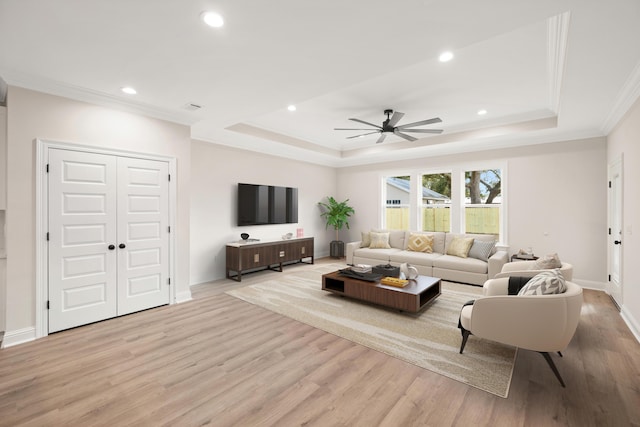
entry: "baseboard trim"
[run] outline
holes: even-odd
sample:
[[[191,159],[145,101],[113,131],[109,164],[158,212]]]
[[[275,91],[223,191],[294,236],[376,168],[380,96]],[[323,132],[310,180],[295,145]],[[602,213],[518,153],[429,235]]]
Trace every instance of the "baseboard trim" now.
[[[621,309],[620,314],[622,318],[629,328],[632,333],[640,344],[640,324],[623,305]]]
[[[606,288],[606,283],[602,282],[588,280],[578,279],[573,279],[572,281],[580,286],[585,289],[597,290],[601,291],[606,292],[607,286]]]
[[[4,336],[2,343],[2,348],[5,348],[24,343],[36,340],[36,332],[35,327],[29,327],[13,331],[7,331]]]
[[[190,290],[186,290],[188,291],[178,292],[176,295],[176,303],[181,303],[186,302],[192,300],[192,296]]]

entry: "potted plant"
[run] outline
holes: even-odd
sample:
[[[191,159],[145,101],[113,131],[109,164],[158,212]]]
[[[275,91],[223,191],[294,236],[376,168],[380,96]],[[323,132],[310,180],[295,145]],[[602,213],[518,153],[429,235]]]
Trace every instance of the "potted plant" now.
[[[339,240],[339,232],[345,225],[348,230],[349,228],[348,218],[355,213],[354,209],[346,203],[350,200],[348,199],[342,202],[337,202],[333,197],[329,196],[327,199],[327,203],[322,202],[318,202],[319,206],[324,209],[320,216],[326,219],[326,228],[332,226],[336,232],[336,239],[330,243],[330,257],[340,258],[344,256],[344,242]]]

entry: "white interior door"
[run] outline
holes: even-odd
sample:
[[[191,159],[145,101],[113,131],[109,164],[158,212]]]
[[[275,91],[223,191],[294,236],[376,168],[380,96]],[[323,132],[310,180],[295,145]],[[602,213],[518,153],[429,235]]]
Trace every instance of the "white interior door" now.
[[[623,187],[622,158],[609,166],[609,237],[609,272],[610,276],[608,288],[610,294],[620,308],[623,304],[622,262],[623,242]]]
[[[49,177],[48,181],[49,207],[48,211],[49,249],[48,255],[49,275],[49,333],[116,316],[117,310],[116,290],[115,286],[117,254],[114,246],[110,251],[109,246],[116,244],[116,158],[112,156],[54,149],[49,150]]]
[[[122,157],[118,159],[118,308],[118,315],[125,314],[170,303],[169,266],[169,200],[168,193],[169,175],[167,162]]]

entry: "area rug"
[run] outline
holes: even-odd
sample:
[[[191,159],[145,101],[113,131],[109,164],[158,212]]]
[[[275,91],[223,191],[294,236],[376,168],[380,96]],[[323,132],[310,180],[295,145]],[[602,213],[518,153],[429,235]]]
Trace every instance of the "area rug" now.
[[[327,265],[285,274],[277,279],[272,279],[227,292],[227,294],[405,361],[501,397],[507,398],[517,349],[490,341],[470,337],[463,354],[459,354],[461,335],[457,325],[460,309],[464,303],[481,295],[482,289],[443,281],[442,294],[420,312],[415,314],[398,311],[334,295],[321,289],[321,275],[337,269]]]

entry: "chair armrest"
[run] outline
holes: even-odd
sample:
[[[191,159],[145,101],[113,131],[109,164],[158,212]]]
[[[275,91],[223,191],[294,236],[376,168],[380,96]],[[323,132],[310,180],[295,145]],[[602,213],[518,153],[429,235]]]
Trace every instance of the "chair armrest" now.
[[[346,244],[346,263],[349,265],[353,265],[353,255],[355,250],[359,248],[360,248],[361,242],[362,241],[359,241],[355,242],[351,242]]]
[[[508,263],[508,252],[499,250],[488,259],[488,279],[494,278],[503,268],[504,265]]]

